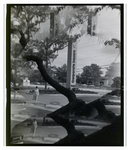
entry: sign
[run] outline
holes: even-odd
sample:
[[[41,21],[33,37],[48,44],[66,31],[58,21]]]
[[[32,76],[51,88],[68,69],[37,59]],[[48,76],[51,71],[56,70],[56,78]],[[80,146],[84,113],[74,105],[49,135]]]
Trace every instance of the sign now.
[[[72,55],[71,68],[71,85],[76,85],[76,69],[77,55],[77,42],[73,42],[75,43],[72,43]]]
[[[68,44],[68,49],[67,64],[67,82],[66,86],[67,88],[71,88],[71,85],[75,85],[76,83],[76,69],[77,55],[77,42],[73,42],[70,40]]]

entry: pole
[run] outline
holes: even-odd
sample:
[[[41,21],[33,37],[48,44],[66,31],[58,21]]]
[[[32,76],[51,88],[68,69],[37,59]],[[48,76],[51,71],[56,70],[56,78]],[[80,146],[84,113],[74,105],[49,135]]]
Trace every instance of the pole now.
[[[73,87],[74,86],[76,85],[76,73],[77,59],[77,41],[73,42],[72,41],[70,38],[68,45],[68,50],[67,65],[67,83],[66,87],[70,89],[72,84]]]
[[[70,89],[71,87],[71,78],[72,66],[71,68],[72,60],[72,40],[69,40],[68,47],[68,51],[67,64],[67,82],[66,87]]]
[[[46,57],[46,72],[48,68],[48,52],[47,54],[48,48],[48,37],[46,40],[46,46],[45,50],[47,51],[45,51],[46,55],[45,53]],[[45,91],[47,91],[47,82],[45,82]]]

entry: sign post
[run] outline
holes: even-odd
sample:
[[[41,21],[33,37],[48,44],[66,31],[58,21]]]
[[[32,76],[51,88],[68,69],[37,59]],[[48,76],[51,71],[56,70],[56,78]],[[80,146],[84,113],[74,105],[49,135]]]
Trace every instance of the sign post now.
[[[70,89],[72,84],[73,86],[76,85],[76,68],[77,64],[76,66],[77,58],[77,42],[73,42],[73,44],[71,39],[68,44],[68,50],[67,65],[67,83],[66,87]]]

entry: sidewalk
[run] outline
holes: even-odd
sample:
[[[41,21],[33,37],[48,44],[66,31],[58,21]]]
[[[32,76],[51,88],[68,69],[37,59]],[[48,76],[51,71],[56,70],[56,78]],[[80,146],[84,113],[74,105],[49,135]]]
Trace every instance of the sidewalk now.
[[[37,104],[34,104],[34,101],[31,100],[26,98],[19,93],[17,92],[15,96],[15,100],[14,97],[14,93],[11,93],[11,132],[15,126],[16,125],[26,120],[27,119],[31,118],[35,116],[35,117],[40,116],[44,117],[45,115],[46,114],[50,112],[54,111],[62,106],[59,105],[55,106],[55,104],[53,108],[53,105],[44,104],[43,102],[39,102],[39,100]]]
[[[47,144],[48,143],[53,144],[53,143],[58,141],[63,138],[67,135],[67,132],[63,127],[59,126],[44,126],[38,125],[34,138],[32,137],[33,133],[32,134],[31,129],[32,125],[26,125],[28,126],[24,125],[28,122],[23,122],[25,123],[22,123],[14,127],[16,128],[13,129],[13,133],[14,137],[16,135],[23,135],[23,140],[25,144],[28,143],[43,143]]]

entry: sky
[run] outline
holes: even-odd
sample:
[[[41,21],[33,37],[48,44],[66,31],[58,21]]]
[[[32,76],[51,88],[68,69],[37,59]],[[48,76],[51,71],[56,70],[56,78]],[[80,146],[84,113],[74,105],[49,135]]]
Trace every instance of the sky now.
[[[108,40],[109,40],[113,38],[120,40],[120,11],[115,9],[113,10],[109,8],[107,9],[103,9],[100,13],[97,18],[97,25],[96,30],[97,36],[93,37],[90,37],[92,36],[86,34],[78,41],[77,56],[77,73],[81,73],[83,67],[87,65],[92,65],[90,64],[95,63],[97,64],[103,68],[102,70],[105,75],[106,70],[105,65],[108,66],[112,63],[115,62],[120,62],[120,58],[119,49],[116,49],[112,46],[104,46],[103,42],[101,41]],[[67,64],[67,48],[65,48],[65,49],[58,52],[59,56],[58,54],[57,60],[56,58],[52,64],[52,65],[61,66],[65,63]]]
[[[103,8],[97,15],[96,35],[97,36],[92,36],[85,34],[77,41],[77,68],[76,70],[77,74],[82,72],[82,68],[87,65],[92,65],[90,64],[94,63],[98,65],[102,68],[103,74],[104,75],[105,75],[107,67],[109,67],[113,62],[117,63],[119,62],[120,64],[120,58],[119,49],[114,48],[114,46],[105,46],[102,41],[110,40],[113,38],[120,40],[120,11],[116,9],[107,8]],[[39,40],[43,39],[50,34],[50,20],[49,20],[42,24],[41,25],[40,31],[35,34],[34,39],[39,39]],[[54,65],[58,67],[64,65],[62,64],[67,64],[67,55],[68,49],[66,46],[66,48],[60,51],[58,51],[58,56],[51,65],[54,66]],[[64,21],[66,20],[70,21],[73,14],[73,9],[67,8],[60,12],[61,17],[60,18],[60,20],[63,24],[67,23]],[[85,29],[87,26],[85,22],[82,26],[79,25],[74,28],[72,32],[74,33],[78,33],[82,30],[80,29]]]

